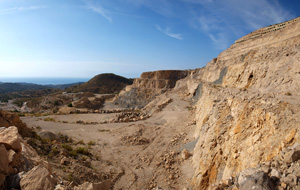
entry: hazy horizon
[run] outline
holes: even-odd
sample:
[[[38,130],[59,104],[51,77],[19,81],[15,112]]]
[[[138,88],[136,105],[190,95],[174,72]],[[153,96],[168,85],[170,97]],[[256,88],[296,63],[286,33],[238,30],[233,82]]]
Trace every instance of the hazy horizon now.
[[[56,77],[51,78],[47,77],[43,78],[35,77],[0,77],[0,82],[5,83],[30,83],[42,85],[51,85],[68,84],[80,82],[86,82],[91,79],[89,78],[64,78]]]

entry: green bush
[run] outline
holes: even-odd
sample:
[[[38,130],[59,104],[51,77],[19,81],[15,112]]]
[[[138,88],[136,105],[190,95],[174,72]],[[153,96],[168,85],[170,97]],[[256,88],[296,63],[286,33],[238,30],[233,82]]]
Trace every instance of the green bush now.
[[[82,141],[84,140],[81,140],[76,143],[77,144],[85,145],[86,144]]]
[[[49,154],[49,157],[53,157],[59,153],[60,152],[58,148],[56,147],[52,148],[52,149]]]
[[[65,150],[69,152],[73,150],[73,149],[70,145],[64,144],[62,146]]]
[[[77,152],[74,150],[73,150],[69,152],[69,155],[73,157],[77,157]]]
[[[55,118],[47,117],[43,119],[45,120],[43,121],[50,122],[55,122]]]
[[[90,153],[87,148],[83,147],[78,147],[77,149],[76,147],[76,151],[78,154],[89,155],[90,155]]]
[[[88,144],[90,146],[92,146],[96,144],[94,141],[89,141]]]

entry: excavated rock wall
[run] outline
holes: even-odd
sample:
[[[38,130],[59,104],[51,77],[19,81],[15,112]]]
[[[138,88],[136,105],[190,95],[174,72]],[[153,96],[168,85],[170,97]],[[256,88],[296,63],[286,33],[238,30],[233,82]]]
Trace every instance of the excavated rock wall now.
[[[133,85],[127,87],[121,92],[119,96],[115,98],[114,103],[115,103],[127,108],[142,108],[155,98],[156,96],[161,94],[175,87],[177,81],[184,78],[189,75],[190,71],[172,70],[163,70],[161,71],[145,72],[141,74],[141,78],[135,79]]]
[[[179,91],[185,96],[189,96],[196,107],[196,114],[197,128],[195,132],[195,138],[200,138],[193,153],[193,165],[196,169],[191,185],[196,189],[214,189],[220,184],[224,184],[229,188],[231,181],[248,169],[256,168],[258,172],[261,163],[275,161],[282,151],[300,141],[299,109],[300,99],[300,26],[299,18],[279,25],[285,26],[275,31],[270,31],[259,37],[248,37],[238,41],[212,61],[208,63],[206,67],[192,71],[188,77],[177,82],[175,89]],[[282,188],[280,183],[289,176],[288,172],[281,170],[280,176],[273,179],[272,184],[278,188]],[[297,183],[291,185],[284,183],[285,188],[295,188]],[[271,177],[270,171],[265,171],[262,175]],[[269,187],[264,189],[273,189]],[[237,186],[242,189],[246,188]]]

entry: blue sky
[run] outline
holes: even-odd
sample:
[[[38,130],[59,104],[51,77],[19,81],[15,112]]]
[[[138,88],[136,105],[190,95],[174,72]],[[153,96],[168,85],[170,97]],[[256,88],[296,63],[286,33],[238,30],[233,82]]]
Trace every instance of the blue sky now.
[[[114,73],[128,77],[138,77],[142,72],[147,71],[167,69],[191,69],[203,67],[209,61],[231,45],[234,41],[256,29],[300,16],[300,2],[292,0],[0,0],[0,62],[1,66],[0,77],[60,77],[89,78],[101,73]]]

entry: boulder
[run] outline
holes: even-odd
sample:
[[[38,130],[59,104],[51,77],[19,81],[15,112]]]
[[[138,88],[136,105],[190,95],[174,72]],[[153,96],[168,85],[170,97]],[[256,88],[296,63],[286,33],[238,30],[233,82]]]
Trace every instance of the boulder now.
[[[18,129],[14,126],[10,126],[12,127],[5,128],[1,128],[0,131],[0,144],[4,144],[7,150],[12,149],[16,152],[21,152],[22,148],[18,132]]]
[[[189,158],[192,154],[187,150],[185,149],[184,148],[181,154],[183,159],[185,160]]]
[[[282,179],[283,182],[290,185],[291,186],[296,186],[298,183],[297,178],[298,177],[293,174],[290,174],[288,175]]]
[[[20,185],[21,178],[24,176],[24,172],[20,172],[20,173],[13,175],[8,176],[6,179],[6,188],[9,189],[19,189],[21,188]]]
[[[20,159],[22,155],[20,154],[22,153],[17,153],[12,149],[11,149],[8,151],[9,165],[13,167],[17,167],[20,163]]]
[[[272,190],[273,185],[272,185],[270,177],[267,174],[260,170],[254,169],[247,169],[240,173],[240,174],[238,177],[238,182],[239,190],[247,190],[251,189],[260,190]]]
[[[108,180],[106,181],[105,181],[101,183],[92,183],[86,182],[79,186],[75,187],[74,186],[74,190],[109,190],[111,187],[111,182],[112,181]]]
[[[33,133],[32,134],[32,130],[27,127],[26,124],[25,125],[17,114],[5,111],[0,110],[0,125],[1,127],[5,127],[16,126],[18,130],[19,134],[21,134],[22,137],[31,137]]]
[[[281,177],[280,172],[279,173],[276,169],[272,169],[271,173],[270,174],[271,178],[277,179],[275,178],[279,179]]]
[[[38,134],[41,138],[53,141],[54,140],[58,140],[59,139],[56,134],[53,133],[48,131],[41,131],[39,132],[38,133]]]
[[[284,160],[287,164],[290,164],[299,160],[300,158],[300,146],[297,146],[285,155]]]
[[[0,145],[0,174],[8,174],[9,172],[9,162],[8,153],[4,145]]]
[[[22,143],[22,153],[21,151],[22,156],[24,159],[24,168],[27,172],[28,171],[33,168],[36,164],[37,163],[41,163],[42,161],[42,160],[36,151],[29,145],[24,141]]]
[[[51,176],[50,172],[43,166],[42,165],[38,165],[28,172],[21,180],[20,185],[22,190],[54,190],[56,182]]]

